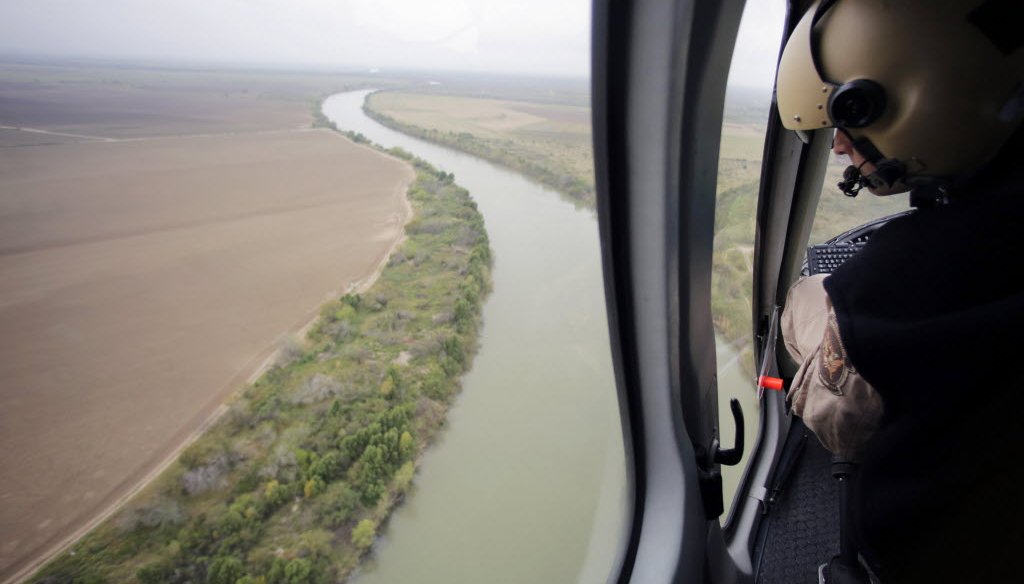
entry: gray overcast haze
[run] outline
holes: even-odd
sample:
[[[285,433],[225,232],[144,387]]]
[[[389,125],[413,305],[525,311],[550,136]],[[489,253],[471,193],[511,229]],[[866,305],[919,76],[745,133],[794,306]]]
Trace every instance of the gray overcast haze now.
[[[589,65],[590,0],[1,0],[0,5],[0,54],[101,58],[140,61],[180,61],[275,65],[307,65],[389,69],[394,68],[569,75],[588,75]],[[742,85],[767,86],[772,79],[784,6],[783,0],[750,0],[731,77]]]

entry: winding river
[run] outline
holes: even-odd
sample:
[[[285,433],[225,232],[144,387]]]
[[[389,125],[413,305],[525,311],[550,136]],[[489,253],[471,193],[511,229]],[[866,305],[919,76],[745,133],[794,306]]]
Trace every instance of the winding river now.
[[[561,583],[606,581],[625,521],[625,462],[607,331],[597,224],[593,212],[577,209],[550,189],[489,162],[395,132],[366,117],[361,108],[368,90],[334,95],[325,101],[322,111],[341,129],[359,132],[385,147],[398,146],[454,175],[458,183],[468,189],[482,212],[494,254],[493,291],[484,306],[479,352],[463,381],[463,391],[448,415],[449,427],[425,456],[412,492],[392,516],[362,572],[353,579],[357,584]]]

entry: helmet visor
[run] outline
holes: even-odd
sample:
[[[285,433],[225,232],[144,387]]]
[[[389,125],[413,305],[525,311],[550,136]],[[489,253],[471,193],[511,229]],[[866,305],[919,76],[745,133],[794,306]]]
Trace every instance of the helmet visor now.
[[[806,12],[787,41],[779,66],[777,77],[777,101],[779,112],[783,126],[788,129],[806,131],[832,127],[835,125],[829,114],[828,101],[837,86],[822,79],[815,61],[814,52],[813,26],[818,12],[817,4]]]

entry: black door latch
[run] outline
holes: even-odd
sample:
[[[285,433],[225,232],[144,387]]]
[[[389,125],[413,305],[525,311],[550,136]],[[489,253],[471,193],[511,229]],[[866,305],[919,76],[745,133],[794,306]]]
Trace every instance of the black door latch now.
[[[723,489],[721,471],[714,465],[723,465],[732,466],[738,464],[742,458],[744,447],[744,420],[741,406],[738,400],[734,398],[730,400],[730,409],[732,413],[736,429],[734,447],[730,449],[719,449],[720,444],[717,437],[713,438],[710,448],[706,449],[702,446],[697,446],[697,460],[700,468],[699,483],[706,516],[709,520],[718,517],[724,512]]]

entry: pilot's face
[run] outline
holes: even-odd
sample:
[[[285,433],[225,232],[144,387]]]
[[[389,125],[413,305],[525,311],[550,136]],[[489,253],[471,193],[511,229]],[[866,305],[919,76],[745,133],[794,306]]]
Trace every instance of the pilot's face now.
[[[832,149],[835,155],[840,156],[847,156],[850,160],[852,165],[858,168],[861,174],[865,176],[872,174],[876,171],[876,166],[872,163],[866,162],[866,158],[857,151],[854,147],[851,139],[844,131],[836,130]],[[883,196],[905,192],[909,189],[901,181],[896,181],[896,183],[890,187],[876,187],[868,186],[868,190],[874,195]]]
[[[848,156],[852,165],[858,167],[863,175],[867,175],[875,172],[875,165],[871,163],[865,164],[866,158],[859,153],[854,147],[851,138],[844,132],[836,129],[832,149],[834,154],[838,156]]]

